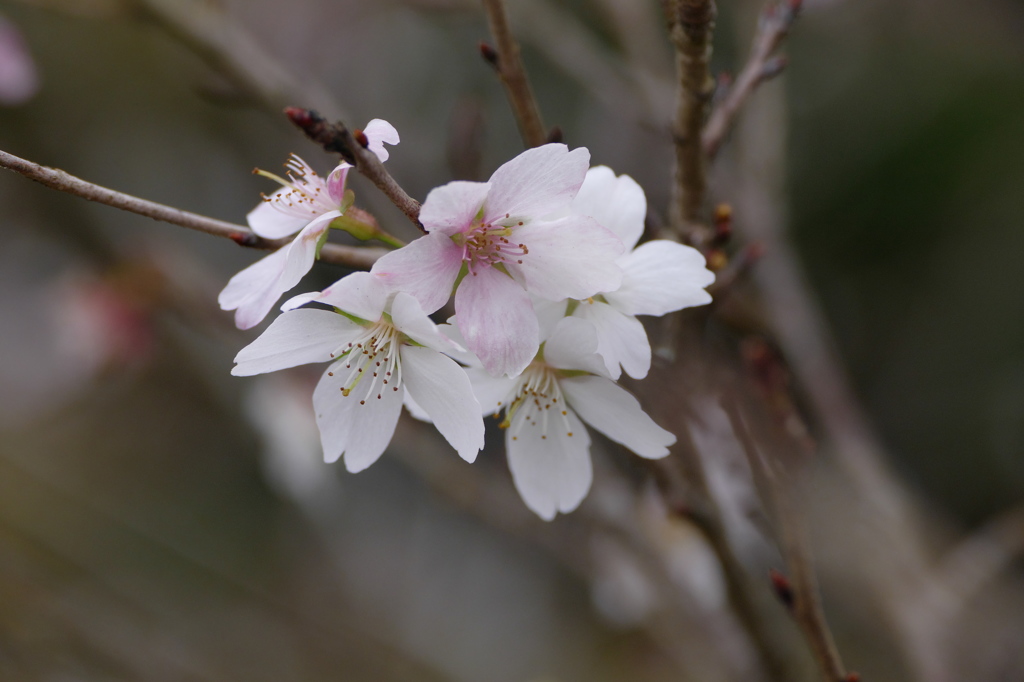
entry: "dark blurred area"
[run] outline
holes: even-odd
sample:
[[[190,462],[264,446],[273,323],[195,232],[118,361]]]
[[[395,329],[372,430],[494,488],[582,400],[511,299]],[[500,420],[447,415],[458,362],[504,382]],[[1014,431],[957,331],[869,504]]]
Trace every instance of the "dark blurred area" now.
[[[257,334],[237,331],[215,300],[228,278],[259,255],[231,243],[66,196],[4,171],[0,186],[0,680],[443,680],[513,682],[766,679],[727,604],[722,574],[704,540],[692,526],[667,514],[644,468],[604,441],[596,449],[596,485],[581,510],[545,525],[522,506],[511,485],[497,433],[475,466],[464,465],[428,427],[404,418],[389,453],[356,476],[322,462],[309,399],[319,369],[246,379],[229,376],[233,355]],[[1007,0],[808,0],[784,50],[789,68],[750,99],[742,133],[782,145],[767,184],[778,186],[786,228],[839,348],[851,384],[879,435],[915,533],[899,557],[869,530],[877,515],[824,452],[807,501],[827,610],[848,663],[870,682],[944,680],[1024,680],[1024,576],[1018,556],[1024,534],[1024,219],[1024,4]],[[502,89],[477,49],[488,30],[477,3],[454,0],[295,0],[7,0],[0,3],[0,148],[110,188],[239,223],[268,188],[252,167],[278,172],[291,151],[325,172],[335,163],[278,114],[285,104],[317,108],[356,127],[383,117],[402,134],[387,167],[414,198],[453,178],[482,179],[522,148]],[[602,163],[641,182],[653,213],[664,215],[671,181],[672,55],[657,2],[526,0],[508,3],[545,120]],[[705,404],[698,434],[716,489],[728,501],[749,495],[716,412]],[[759,4],[720,2],[714,68],[736,72],[744,62]],[[758,581],[778,559],[755,515],[739,509],[731,526],[738,553]],[[712,177],[712,200],[732,203],[755,141],[727,145]],[[816,679],[794,629],[764,583],[762,610],[778,624],[780,650],[796,651],[788,680]],[[236,46],[266,81],[258,94],[187,31],[199,26],[212,41]],[[367,181],[353,177],[358,203],[404,239],[416,237],[412,227]],[[300,290],[320,289],[346,271],[319,264]],[[921,599],[887,612],[906,584],[921,588]],[[735,220],[739,246],[749,238],[742,209]]]

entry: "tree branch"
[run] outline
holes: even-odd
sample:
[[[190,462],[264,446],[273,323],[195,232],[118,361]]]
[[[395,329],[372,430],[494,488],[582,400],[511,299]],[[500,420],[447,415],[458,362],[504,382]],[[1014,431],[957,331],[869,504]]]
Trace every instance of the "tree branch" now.
[[[790,576],[772,575],[776,591],[804,634],[826,682],[847,682],[858,678],[855,673],[848,673],[843,664],[822,608],[817,580],[813,565],[806,529],[801,512],[795,500],[796,481],[778,465],[782,451],[774,452],[769,462],[763,457],[753,436],[750,432],[739,407],[729,396],[721,401],[733,429],[747,457],[757,488],[767,497],[766,502],[774,512],[780,548]],[[774,450],[785,448],[785,436],[777,432],[780,428],[761,423],[759,442],[774,445]]]
[[[701,132],[704,125],[706,109],[714,87],[709,68],[712,35],[716,10],[714,0],[663,0],[671,38],[676,50],[676,68],[678,81],[676,110],[672,130],[675,147],[675,168],[670,209],[670,224],[677,235],[692,233],[694,226],[700,223],[700,213],[704,203],[706,191],[706,161],[701,144]]]
[[[277,249],[288,243],[288,240],[268,240],[258,236],[247,227],[211,218],[118,192],[83,180],[60,170],[40,165],[0,150],[0,166],[21,174],[50,188],[119,209],[215,236],[227,238],[244,247],[267,250]],[[335,244],[325,244],[320,253],[321,261],[367,270],[386,250],[378,248],[353,247]]]
[[[549,140],[521,60],[519,46],[511,32],[503,0],[482,0],[487,17],[490,31],[497,47],[481,46],[485,58],[493,64],[504,86],[524,142],[527,147],[535,147],[544,144]]]
[[[314,111],[295,107],[288,107],[285,112],[289,119],[313,141],[321,145],[327,152],[339,154],[379,188],[419,229],[424,230],[418,219],[421,204],[406,193],[388,172],[376,155],[365,146],[365,136],[358,140],[342,122],[331,123]]]
[[[739,111],[756,88],[762,83],[778,75],[786,67],[786,59],[772,56],[787,35],[801,7],[802,0],[783,0],[780,4],[768,5],[762,10],[750,57],[723,99],[712,112],[704,129],[702,143],[704,153],[708,159],[715,157],[733,125]]]

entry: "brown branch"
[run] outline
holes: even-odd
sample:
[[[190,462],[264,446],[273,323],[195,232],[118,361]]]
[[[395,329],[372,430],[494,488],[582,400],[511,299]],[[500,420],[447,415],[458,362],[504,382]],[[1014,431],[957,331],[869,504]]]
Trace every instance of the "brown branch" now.
[[[706,160],[701,143],[701,132],[704,126],[706,110],[714,87],[709,68],[712,35],[716,11],[714,0],[664,0],[666,15],[672,41],[676,49],[677,105],[672,130],[675,147],[675,168],[670,209],[670,223],[676,235],[693,234],[695,226],[700,224],[700,213],[704,204],[707,184],[706,171]]]
[[[485,56],[494,66],[504,86],[524,143],[528,147],[536,147],[544,144],[549,140],[520,57],[519,45],[512,34],[503,0],[482,0],[487,16],[490,32],[496,44],[495,52],[493,60],[488,57],[487,47],[482,46]]]
[[[775,51],[786,37],[800,9],[801,0],[784,0],[778,4],[766,6],[761,14],[750,57],[723,99],[712,112],[704,129],[702,142],[704,153],[708,159],[714,158],[732,127],[739,112],[755,89],[762,83],[778,75],[787,66],[783,57],[772,57]]]
[[[285,112],[289,119],[313,141],[321,145],[327,152],[339,154],[379,188],[420,230],[424,229],[418,220],[421,204],[406,193],[388,172],[376,155],[365,146],[365,138],[358,140],[342,122],[331,123],[314,111],[297,107],[287,107]]]
[[[83,180],[60,170],[40,165],[0,150],[0,166],[21,174],[50,188],[102,204],[215,236],[227,238],[244,247],[267,250],[273,250],[287,244],[287,240],[268,240],[260,237],[244,226],[211,218],[118,192]],[[320,255],[322,261],[366,270],[381,256],[386,253],[385,249],[356,247],[325,243]]]
[[[776,591],[800,628],[827,682],[847,682],[857,677],[844,667],[822,607],[817,579],[813,565],[807,532],[801,512],[796,502],[797,482],[779,465],[781,452],[768,461],[762,455],[737,404],[729,396],[721,401],[733,429],[747,457],[756,485],[774,512],[780,548],[790,575],[773,574],[772,578]],[[763,421],[759,425],[760,442],[771,444],[775,450],[785,448],[787,437]],[[799,448],[800,444],[792,443],[791,449]]]

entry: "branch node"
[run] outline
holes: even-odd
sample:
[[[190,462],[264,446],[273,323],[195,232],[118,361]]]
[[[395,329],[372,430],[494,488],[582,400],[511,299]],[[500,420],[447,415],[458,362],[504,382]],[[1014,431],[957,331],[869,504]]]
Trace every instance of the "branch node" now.
[[[791,584],[788,578],[784,574],[774,569],[770,569],[769,576],[774,592],[780,601],[788,610],[793,611],[795,604],[795,595]]]

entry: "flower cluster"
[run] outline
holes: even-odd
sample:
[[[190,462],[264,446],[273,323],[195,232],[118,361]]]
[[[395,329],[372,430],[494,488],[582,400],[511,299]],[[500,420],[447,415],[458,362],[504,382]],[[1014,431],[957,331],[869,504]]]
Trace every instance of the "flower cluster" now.
[[[634,180],[589,164],[589,151],[550,144],[527,151],[497,169],[487,182],[453,182],[430,191],[419,216],[426,235],[380,258],[369,273],[350,274],[325,290],[293,297],[263,334],[238,354],[233,375],[253,375],[308,363],[330,363],[312,396],[326,462],[342,458],[349,471],[361,471],[378,459],[391,440],[403,403],[413,416],[432,423],[465,461],[473,462],[484,443],[483,416],[493,414],[505,432],[507,456],[515,485],[529,508],[546,520],[577,508],[591,486],[590,438],[584,423],[644,458],[663,457],[676,438],[646,415],[635,398],[615,382],[623,372],[642,379],[651,367],[651,348],[638,315],[658,315],[711,301],[705,289],[714,279],[696,249],[660,239],[636,246],[643,232],[647,200]],[[343,189],[349,166],[343,163],[324,180],[295,157],[282,187],[249,215],[250,226],[260,235],[275,239],[299,232],[288,245],[235,276],[221,295],[222,308],[235,309],[237,326],[245,329],[260,322],[283,292],[295,286],[311,265],[330,225],[350,207],[354,197]],[[386,160],[381,142],[397,143],[398,135],[380,120],[366,129],[371,148]],[[429,319],[454,297],[454,316],[439,326]]]

